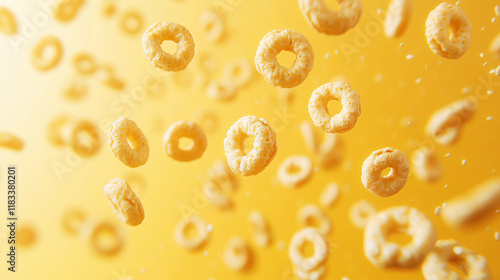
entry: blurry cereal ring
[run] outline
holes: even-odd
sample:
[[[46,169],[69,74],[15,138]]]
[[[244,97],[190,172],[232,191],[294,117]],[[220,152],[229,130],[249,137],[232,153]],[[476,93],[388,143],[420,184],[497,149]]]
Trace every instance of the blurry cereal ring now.
[[[81,7],[84,4],[84,0],[60,0],[59,5],[56,6],[54,10],[54,18],[59,21],[62,22],[67,22],[73,19],[76,15]]]
[[[224,146],[225,154],[227,158],[229,166],[233,172],[241,174],[245,176],[254,175],[258,174],[266,168],[275,156],[278,148],[275,133],[266,120],[255,116],[246,116],[241,118],[227,131],[227,135],[224,141]],[[252,150],[247,154],[245,154],[244,140],[249,137],[255,137]]]
[[[223,192],[221,187],[217,184],[212,181],[207,181],[209,182],[204,183],[202,190],[206,198],[212,203],[218,207],[223,208],[227,208],[231,206],[232,204],[231,200],[227,194]]]
[[[0,132],[0,147],[9,149],[17,151],[21,151],[22,150],[24,146],[24,142],[22,139],[15,135],[11,133],[7,132]]]
[[[498,36],[495,36],[491,43],[489,48],[490,52],[494,54],[498,60],[499,57],[500,59],[500,34],[496,35]]]
[[[127,11],[121,18],[120,25],[123,31],[124,31],[129,34],[135,34],[141,30],[143,24],[143,20],[140,14],[134,11]]]
[[[252,76],[252,71],[250,63],[247,59],[243,58],[237,58],[228,62],[225,66],[223,70],[223,76],[226,78],[231,80],[237,88],[245,86],[250,80]]]
[[[115,76],[115,72],[114,68],[110,65],[104,64],[106,65],[101,65],[98,70],[99,72],[104,74],[100,74],[100,79],[103,84],[114,89],[119,90],[123,89],[124,87],[124,81]]]
[[[352,129],[361,113],[361,104],[359,94],[350,88],[348,84],[343,82],[331,82],[323,85],[315,90],[310,97],[308,108],[309,113],[315,125],[325,132],[330,133],[343,133]],[[330,100],[336,100],[341,102],[343,108],[342,108],[341,112],[333,116],[330,115],[327,105]]]
[[[100,149],[101,145],[101,137],[99,129],[91,122],[86,120],[72,120],[67,122],[63,129],[63,139],[66,144],[70,147],[79,155],[84,157],[88,157],[93,155]]]
[[[311,177],[313,168],[311,160],[306,156],[302,156],[296,155],[287,157],[280,166],[278,170],[278,178],[281,183],[285,186],[290,188],[294,188],[303,184]]]
[[[324,168],[332,167],[336,165],[340,162],[342,158],[341,147],[342,144],[340,136],[337,134],[326,134],[322,143],[319,145],[317,153],[318,160],[321,166],[326,167]]]
[[[326,185],[323,190],[320,197],[320,204],[325,207],[330,207],[334,205],[338,199],[340,192],[340,190],[338,184],[333,182]]]
[[[91,226],[89,236],[91,245],[94,250],[98,253],[104,255],[113,255],[119,252],[123,246],[124,242],[124,237],[122,232],[115,225],[108,222],[101,222]],[[112,236],[112,238],[109,237]]]
[[[227,163],[222,160],[216,160],[208,172],[209,180],[220,187],[223,190],[228,191],[232,191],[236,189],[237,185],[237,181],[234,175],[230,171],[227,165]]]
[[[117,178],[109,181],[109,183],[104,187],[104,191],[114,212],[118,217],[121,221],[129,225],[134,226],[141,224],[145,217],[144,210],[142,204],[140,200],[130,187],[126,181],[122,179]]]
[[[299,7],[311,26],[315,28],[319,32],[331,35],[339,35],[354,27],[358,22],[361,16],[363,8],[362,4],[360,0],[336,0],[339,4],[339,11],[334,11],[330,8],[325,0],[299,0]]]
[[[427,255],[422,265],[422,270],[425,280],[440,280],[444,279],[465,280],[469,279],[480,280],[487,280],[491,279],[491,273],[488,267],[486,259],[482,256],[462,246],[456,240],[438,240],[435,245],[434,249]],[[464,277],[450,268],[450,264],[454,265],[458,265],[465,275]]]
[[[303,280],[317,280],[321,279],[326,270],[326,266],[322,266],[310,271],[305,271],[299,268],[300,267],[295,267],[293,268],[293,272],[298,279]],[[295,279],[297,278],[292,278]]]
[[[266,34],[264,38],[260,41],[255,58],[256,69],[271,85],[286,88],[295,87],[299,85],[306,79],[314,64],[314,51],[308,39],[303,35],[295,31],[287,29],[283,30],[277,29]],[[293,52],[296,56],[293,66],[289,69],[279,64],[277,56],[281,51],[288,51]]]
[[[384,25],[384,30],[387,37],[399,37],[403,34],[407,27],[410,20],[413,8],[413,0],[392,0],[390,3]]]
[[[17,245],[20,247],[29,247],[35,243],[36,239],[36,233],[34,228],[30,225],[20,225],[19,228],[15,229],[17,230],[16,246]]]
[[[207,140],[204,132],[197,123],[185,121],[178,121],[170,126],[165,133],[163,137],[163,142],[164,148],[168,156],[177,161],[191,161],[200,158],[203,154],[207,145]],[[179,140],[182,138],[188,138],[193,141],[192,146],[185,150],[179,147]]]
[[[297,216],[299,225],[305,227],[313,227],[317,229],[322,235],[326,236],[330,232],[331,228],[331,223],[327,215],[317,206],[313,204],[307,204],[300,208]]]
[[[62,114],[53,119],[49,124],[47,128],[47,136],[50,143],[56,146],[63,146],[65,143],[62,134],[62,129],[65,125],[70,119],[70,118],[67,114]]]
[[[429,46],[434,53],[446,58],[453,59],[459,59],[467,50],[471,43],[471,38],[472,26],[471,22],[465,13],[457,6],[444,2],[431,12],[426,22],[426,35]]]
[[[270,230],[268,226],[268,224],[265,219],[261,212],[260,212],[256,210],[250,213],[248,217],[248,220],[252,228],[254,237],[255,237],[255,241],[258,246],[265,247],[270,243],[271,239],[270,234]]]
[[[204,220],[197,216],[191,215],[179,221],[174,231],[174,237],[177,243],[182,247],[192,250],[199,248],[207,239],[209,234],[206,223]],[[195,237],[191,237],[187,236],[187,231],[188,227],[195,227],[197,234]]]
[[[102,12],[105,17],[109,17],[113,15],[115,12],[116,11],[115,0],[103,0],[101,6]]]
[[[241,270],[245,268],[249,263],[250,255],[249,249],[246,243],[242,238],[238,237],[233,237],[227,242],[224,251],[223,259],[225,264],[230,268],[234,270]]]
[[[416,209],[405,206],[398,206],[389,208],[381,211],[371,218],[366,226],[364,234],[364,252],[369,261],[378,267],[413,267],[419,264],[427,254],[433,247],[437,237],[437,234],[433,224],[424,214]],[[390,234],[395,231],[412,236],[412,240],[409,244],[401,245],[388,240]]]
[[[222,18],[214,11],[209,10],[202,13],[199,19],[199,24],[201,28],[205,34],[207,39],[212,42],[220,40],[224,31],[224,24]]]
[[[299,230],[294,234],[290,242],[289,249],[289,257],[293,265],[303,271],[307,272],[315,269],[321,265],[327,258],[328,252],[327,244],[323,236],[317,229],[310,227]],[[306,243],[304,242],[311,242],[314,246],[314,251],[313,255],[309,257],[305,257],[301,251],[301,247]]]
[[[206,52],[202,52],[197,55],[197,59],[199,67],[200,67],[204,74],[209,75],[213,74],[214,73],[218,66],[218,62],[216,57],[210,53]]]
[[[389,147],[375,151],[363,162],[361,180],[364,186],[371,192],[376,195],[383,197],[388,197],[393,195],[400,191],[404,186],[407,180],[409,172],[409,163],[405,154],[398,150]],[[382,177],[382,171],[387,168],[391,168],[390,174]]]
[[[83,211],[83,210],[76,208],[71,208],[73,209],[68,209],[64,214],[62,220],[62,225],[65,230],[72,234],[78,234],[80,231],[83,224],[86,219],[86,215]]]
[[[179,71],[184,70],[193,58],[195,53],[195,44],[192,36],[188,29],[179,24],[170,22],[161,22],[152,25],[145,31],[142,38],[143,50],[144,53],[150,62],[156,67],[166,71]],[[177,51],[173,55],[166,52],[161,47],[162,43],[167,40],[174,41],[177,45]]]
[[[415,174],[419,179],[423,181],[432,182],[437,180],[441,178],[442,172],[442,167],[440,162],[434,151],[424,147],[417,150],[413,153],[412,159],[412,163]]]
[[[64,97],[69,100],[73,101],[78,100],[85,96],[86,95],[88,91],[88,87],[86,82],[85,80],[78,77],[72,77],[66,82],[68,82],[65,86],[62,91]]]
[[[306,148],[311,152],[313,153],[317,153],[319,144],[316,136],[314,131],[314,127],[307,121],[303,121],[300,125],[300,130],[305,143]]]
[[[358,202],[353,204],[350,209],[349,213],[350,219],[353,225],[358,228],[363,230],[370,219],[370,218],[374,216],[377,212],[376,208],[370,203],[365,200],[361,200]]]
[[[195,117],[196,121],[204,131],[211,132],[212,132],[217,128],[219,120],[217,115],[214,111],[204,108],[199,108],[195,113]]]
[[[73,66],[76,71],[81,74],[91,74],[95,72],[98,68],[97,64],[94,59],[90,54],[86,53],[79,53],[73,57]]]
[[[126,165],[130,167],[137,167],[143,165],[147,162],[149,155],[149,147],[147,139],[134,121],[122,117],[111,124],[108,134],[108,145],[116,158],[123,162]]]
[[[46,36],[37,43],[33,49],[31,57],[31,61],[33,66],[37,69],[41,71],[45,71],[51,69],[56,66],[60,61],[62,57],[63,53],[63,48],[61,42],[56,37],[50,36]],[[46,48],[52,48],[54,51],[50,57],[45,57],[44,53],[46,53]]]
[[[13,35],[17,33],[18,25],[17,27],[17,22],[14,16],[10,10],[5,7],[0,7],[0,32],[1,32],[7,35]]]
[[[212,99],[219,100],[229,100],[233,98],[236,94],[236,85],[235,85],[233,80],[228,78],[224,78],[219,80],[214,80],[208,84],[206,91],[208,97]]]

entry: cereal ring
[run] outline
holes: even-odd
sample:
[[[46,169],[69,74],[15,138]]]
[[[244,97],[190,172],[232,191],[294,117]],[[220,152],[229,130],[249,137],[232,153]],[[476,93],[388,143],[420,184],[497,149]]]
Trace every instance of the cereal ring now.
[[[224,24],[222,18],[214,11],[209,10],[202,13],[199,19],[199,24],[201,28],[205,34],[208,41],[215,42],[220,40],[223,34],[224,30]]]
[[[239,237],[233,237],[227,242],[224,251],[223,259],[226,265],[230,268],[234,270],[242,270],[248,265],[250,257],[250,252],[245,240]]]
[[[248,220],[251,226],[253,231],[256,244],[262,247],[264,247],[268,246],[271,240],[271,237],[269,231],[269,226],[261,212],[257,211],[253,211],[248,215]]]
[[[134,226],[141,224],[145,216],[143,207],[141,202],[137,196],[130,187],[126,181],[122,179],[117,178],[109,181],[109,182],[104,188],[104,192],[106,195],[114,212],[118,217],[121,221],[129,225]]]
[[[81,228],[84,223],[86,219],[86,215],[83,211],[83,210],[77,208],[73,208],[66,211],[63,216],[62,221],[62,225],[65,230],[72,234],[76,234],[80,232]]]
[[[85,80],[78,77],[73,77],[67,81],[67,83],[62,91],[63,96],[67,99],[73,101],[78,100],[84,97],[88,92],[88,88],[87,84]]]
[[[68,145],[79,155],[83,157],[88,157],[93,155],[98,152],[101,146],[101,136],[100,131],[94,124],[89,121],[85,120],[73,120],[67,121],[62,131],[62,138],[64,142]]]
[[[413,153],[412,160],[412,165],[416,175],[420,180],[429,182],[433,182],[440,179],[442,172],[442,166],[439,160],[434,151],[424,147],[417,150]]]
[[[122,29],[126,33],[131,34],[135,34],[139,32],[142,28],[143,22],[143,20],[140,14],[134,11],[127,11],[121,18],[120,25]]]
[[[207,140],[205,134],[199,125],[193,122],[183,121],[178,121],[170,126],[165,133],[163,137],[163,144],[167,155],[173,159],[180,161],[191,161],[200,158],[203,154],[207,145]],[[182,138],[188,138],[193,141],[192,145],[186,150],[179,148],[179,140]]]
[[[340,189],[338,184],[333,182],[326,185],[323,190],[320,197],[320,204],[325,207],[330,207],[334,205],[338,199],[340,193]]]
[[[114,68],[110,65],[101,65],[98,70],[102,70],[99,72],[102,73],[99,78],[103,84],[114,89],[119,90],[123,89],[124,87],[124,81],[115,76],[115,72]]]
[[[386,18],[385,17],[384,29],[386,36],[394,38],[399,37],[403,34],[407,27],[410,20],[413,8],[413,4],[412,0],[392,0],[389,6]]]
[[[56,37],[50,36],[46,36],[37,43],[33,49],[31,57],[31,61],[33,66],[37,69],[41,71],[45,71],[53,68],[58,65],[61,59],[63,54],[63,50],[61,42]],[[46,48],[52,48],[54,51],[51,57],[45,57],[44,53],[46,53]]]
[[[303,271],[308,272],[315,269],[323,264],[327,257],[328,251],[327,244],[323,236],[317,229],[310,227],[299,230],[294,234],[290,242],[289,249],[289,256],[291,261],[293,265]],[[304,257],[300,249],[306,241],[313,243],[314,247],[314,252],[312,256],[308,257]]]
[[[327,215],[317,206],[313,204],[307,204],[300,208],[297,216],[299,225],[303,227],[313,227],[317,229],[322,235],[327,236],[331,229],[331,223]]]
[[[362,4],[360,0],[336,0],[339,4],[339,11],[333,11],[328,5],[325,0],[299,0],[299,6],[304,16],[308,20],[309,24],[319,32],[329,35],[339,35],[354,27],[358,22],[361,16],[363,8]]]
[[[122,117],[111,124],[108,134],[108,145],[116,158],[123,162],[126,165],[130,167],[137,167],[143,165],[147,162],[149,155],[149,147],[147,139],[134,121]]]
[[[371,217],[375,216],[377,212],[376,208],[370,203],[368,201],[364,200],[360,200],[352,205],[349,212],[350,219],[353,225],[358,228],[363,230],[366,226]]]
[[[2,32],[6,35],[12,35],[16,34],[18,29],[17,22],[14,16],[10,10],[4,7],[0,7],[0,32]]]
[[[53,119],[49,124],[47,128],[47,137],[50,143],[54,145],[55,146],[63,146],[65,143],[62,134],[62,129],[65,125],[70,119],[69,115],[63,114],[62,114]]]
[[[309,101],[308,110],[315,126],[328,133],[343,133],[352,129],[361,113],[361,104],[359,94],[350,88],[348,84],[344,82],[331,82],[323,85],[315,90],[312,94]],[[336,100],[340,101],[343,107],[340,113],[333,116],[330,115],[327,105],[330,100]]]
[[[84,3],[84,0],[60,0],[59,5],[56,6],[54,10],[54,18],[59,21],[62,22],[67,22],[73,19],[76,15]]]
[[[266,34],[259,44],[255,58],[255,62],[257,70],[271,85],[286,88],[290,88],[298,86],[306,79],[314,64],[314,51],[308,39],[303,35],[295,31],[287,29],[283,30],[277,29]],[[288,51],[293,52],[296,56],[293,66],[289,69],[279,64],[277,56],[281,51]]]
[[[321,266],[311,271],[304,271],[297,267],[293,267],[293,272],[296,277],[301,280],[319,280],[324,274],[326,270],[326,266]]]
[[[195,116],[194,117],[204,131],[211,132],[213,132],[217,127],[219,120],[219,119],[217,115],[214,111],[204,108],[200,108],[195,112]]]
[[[73,66],[76,71],[77,72],[85,75],[94,73],[98,68],[97,64],[94,59],[90,54],[86,53],[79,53],[73,57]]]
[[[276,155],[278,147],[275,133],[266,120],[255,116],[246,116],[241,118],[228,130],[226,138],[224,140],[224,146],[225,154],[227,158],[229,166],[233,172],[241,174],[245,176],[256,175],[266,168]],[[247,154],[245,154],[244,140],[248,137],[255,137],[252,150]]]
[[[375,216],[371,218],[366,226],[364,234],[364,253],[370,262],[379,267],[413,267],[419,264],[422,260],[433,247],[437,237],[437,234],[433,224],[424,214],[416,209],[405,206],[398,206],[389,208],[379,212]],[[388,236],[395,231],[412,236],[412,241],[406,245],[401,245],[388,241]]]
[[[491,273],[488,267],[486,259],[482,256],[462,246],[456,240],[438,240],[435,245],[434,249],[426,257],[422,265],[422,270],[425,280],[438,280],[447,279],[464,280],[468,279],[481,280],[487,280],[491,279]],[[466,276],[464,277],[451,269],[449,264],[455,265],[460,267]]]
[[[438,143],[442,145],[449,145],[454,143],[458,139],[461,126],[471,118],[476,109],[476,105],[474,99],[470,98],[466,98],[455,102],[439,110],[432,115],[427,123],[426,130],[427,134],[431,137]]]
[[[227,79],[232,81],[236,88],[240,88],[245,86],[251,79],[253,74],[251,68],[250,63],[247,59],[243,58],[237,58],[230,61],[226,64],[223,70],[223,76]]]
[[[93,249],[98,253],[104,255],[113,255],[119,252],[123,246],[124,242],[124,238],[123,234],[119,229],[119,228],[112,224],[107,222],[102,222],[91,226],[90,231],[90,242]]]
[[[208,84],[206,92],[208,97],[212,99],[225,101],[230,100],[236,95],[236,85],[233,81],[233,80],[228,78],[224,78],[219,80],[215,80]]]
[[[237,181],[235,177],[229,170],[227,163],[222,160],[216,160],[213,165],[208,172],[209,180],[217,185],[222,189],[226,191],[232,191],[236,189],[237,185]]]
[[[383,197],[388,197],[394,195],[402,189],[406,183],[409,172],[409,163],[405,154],[398,150],[389,147],[375,151],[363,162],[361,180],[364,186],[371,192],[376,195]],[[382,177],[382,171],[387,168],[391,168],[390,174]]]
[[[195,46],[193,38],[189,30],[180,24],[168,22],[161,22],[152,25],[145,31],[142,38],[143,50],[144,53],[150,62],[156,67],[166,71],[180,71],[185,69],[193,58],[195,53]],[[174,41],[177,45],[177,50],[173,55],[166,52],[162,49],[161,44],[167,40]]]
[[[278,170],[278,178],[281,183],[285,186],[290,188],[294,188],[303,184],[312,176],[312,172],[313,166],[311,160],[306,156],[301,156],[297,155],[287,157],[280,166]]]
[[[197,216],[191,215],[179,221],[174,231],[174,237],[177,243],[181,246],[187,249],[193,250],[198,248],[205,243],[208,238],[209,234],[206,223],[204,220]],[[187,236],[187,231],[188,227],[195,227],[198,234],[194,237]]]
[[[232,202],[230,198],[227,194],[223,192],[220,186],[211,181],[207,181],[204,185],[202,189],[203,193],[208,200],[212,203],[218,207],[223,208],[228,208],[232,206]]]
[[[33,245],[35,243],[36,239],[36,233],[34,228],[30,225],[21,225],[20,227],[15,230],[17,230],[17,234],[16,243],[19,247],[29,247]]]
[[[16,151],[20,151],[22,150],[24,146],[24,142],[22,139],[15,135],[11,133],[7,132],[0,132],[0,147],[10,149]]]
[[[469,47],[471,43],[471,38],[472,26],[471,22],[465,13],[457,6],[445,2],[440,4],[437,8],[430,12],[426,22],[426,35],[429,46],[434,53],[446,58],[455,59],[462,57]]]

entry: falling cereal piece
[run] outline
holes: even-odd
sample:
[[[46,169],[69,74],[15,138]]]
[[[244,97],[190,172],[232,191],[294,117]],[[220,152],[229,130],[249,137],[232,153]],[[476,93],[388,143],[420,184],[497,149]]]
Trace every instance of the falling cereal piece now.
[[[495,232],[494,237],[495,235],[495,240],[499,241],[500,239],[500,232]]]
[[[442,208],[438,206],[438,207],[435,208],[435,212],[434,210],[436,216],[440,216],[442,211]]]

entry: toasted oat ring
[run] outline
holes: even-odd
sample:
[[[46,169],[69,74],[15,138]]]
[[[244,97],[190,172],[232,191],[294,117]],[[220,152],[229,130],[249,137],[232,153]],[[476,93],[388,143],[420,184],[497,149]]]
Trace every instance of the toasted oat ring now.
[[[369,261],[379,267],[413,267],[419,264],[422,260],[433,247],[437,237],[437,233],[433,224],[424,214],[416,209],[405,206],[398,206],[386,209],[379,212],[369,220],[364,233],[364,252]],[[409,244],[401,245],[388,241],[388,238],[391,232],[400,232],[406,234],[411,235],[412,240]]]
[[[62,57],[63,53],[63,48],[61,42],[56,37],[50,36],[46,36],[37,43],[33,49],[31,57],[31,61],[33,66],[37,69],[41,71],[45,71],[54,68],[60,61]],[[54,52],[52,56],[47,58],[44,55],[45,49],[50,47],[54,49]]]
[[[124,241],[124,237],[120,230],[114,225],[110,223],[106,222],[100,222],[92,227],[90,234],[90,242],[94,250],[98,253],[104,255],[113,255],[117,253],[123,247]],[[102,235],[106,236],[105,240],[108,242],[104,243],[100,240]],[[112,238],[112,242],[109,244],[105,244],[109,242],[109,233],[111,233]]]
[[[299,0],[299,7],[311,26],[315,28],[319,32],[331,35],[339,35],[354,27],[358,22],[361,16],[363,8],[362,4],[360,0],[337,0],[339,3],[339,11],[333,11],[327,4],[325,0]]]
[[[16,20],[14,16],[10,10],[4,7],[0,7],[0,32],[2,32],[7,35],[13,35],[17,33],[18,28]]]
[[[300,226],[309,227],[313,227],[313,224],[316,224],[318,226],[314,226],[322,235],[326,236],[330,232],[331,228],[331,223],[326,214],[317,206],[313,204],[307,204],[299,209],[297,217],[298,218],[298,222]]]
[[[10,149],[16,151],[21,151],[24,147],[24,142],[22,139],[15,135],[11,133],[7,132],[0,132],[0,147]]]
[[[86,53],[79,53],[73,57],[73,66],[78,73],[85,74],[91,74],[95,72],[98,68],[97,64],[93,57],[90,54]]]
[[[228,191],[232,191],[236,189],[237,185],[237,180],[229,170],[227,163],[222,160],[216,160],[213,165],[208,171],[209,181],[211,181],[217,185],[223,190]]]
[[[207,140],[205,134],[201,128],[197,123],[185,121],[178,121],[170,126],[165,133],[163,137],[163,142],[164,148],[168,156],[179,161],[191,161],[200,158],[203,154],[207,145]],[[192,145],[188,150],[184,150],[179,147],[179,140],[182,138],[188,138],[193,141]]]
[[[427,148],[420,148],[413,153],[412,160],[413,170],[415,171],[415,175],[421,180],[429,182],[433,182],[437,180],[441,177],[442,173],[442,167],[437,156],[436,156],[435,152]]]
[[[404,186],[407,180],[409,172],[409,163],[405,154],[398,150],[389,147],[375,151],[363,162],[361,180],[364,186],[371,192],[376,195],[383,197],[388,197],[393,195],[400,191]],[[390,174],[382,177],[382,171],[387,168],[391,168]]]
[[[177,243],[181,246],[187,249],[193,250],[199,248],[207,239],[209,235],[206,224],[204,220],[197,216],[191,215],[179,221],[174,231],[174,237]],[[197,231],[197,236],[193,238],[186,237],[186,231],[189,226],[194,226]]]
[[[152,25],[145,31],[142,38],[143,52],[151,63],[156,67],[166,71],[180,71],[185,69],[193,58],[195,53],[195,44],[192,36],[188,29],[179,24],[170,22],[161,22]],[[167,40],[174,41],[177,45],[177,51],[173,55],[166,52],[161,48],[161,44]]]
[[[226,79],[230,79],[234,84],[236,88],[240,88],[244,86],[251,80],[252,76],[252,72],[250,64],[247,59],[240,57],[242,58],[236,58],[228,62],[225,66],[223,70],[223,75]]]
[[[343,133],[352,129],[361,113],[361,104],[359,94],[350,88],[348,84],[344,82],[332,82],[323,85],[315,90],[310,97],[308,108],[309,113],[315,125],[325,132],[330,133]],[[333,116],[330,115],[327,105],[330,100],[336,100],[340,101],[343,107],[340,113]]]
[[[354,226],[355,226],[360,229],[364,229],[366,226],[371,217],[373,217],[377,212],[376,208],[370,203],[368,201],[364,200],[360,200],[360,201],[352,205],[349,212],[350,219]]]
[[[143,165],[147,162],[149,155],[149,147],[147,139],[134,121],[122,117],[111,124],[108,134],[108,145],[115,156],[126,165],[130,167],[137,167]],[[129,141],[132,146],[129,145]]]
[[[290,88],[298,86],[306,79],[314,64],[314,51],[308,39],[303,35],[295,31],[287,29],[283,30],[277,29],[266,34],[259,44],[255,58],[256,69],[271,85],[286,88]],[[296,56],[293,66],[289,69],[279,64],[277,56],[281,51],[288,51],[293,52]]]
[[[129,225],[134,226],[141,224],[145,216],[143,206],[140,200],[130,187],[126,181],[122,179],[117,178],[110,180],[104,188],[104,192],[108,199],[113,211],[118,217],[121,221]]]
[[[86,214],[82,210],[77,208],[73,208],[66,211],[63,216],[62,220],[62,224],[65,229],[66,230],[70,233],[74,234],[78,234],[86,218]]]
[[[249,222],[253,230],[254,235],[256,244],[262,247],[266,246],[270,243],[271,239],[268,224],[265,219],[261,212],[260,212],[256,210],[250,213],[248,217]]]
[[[98,152],[101,146],[101,135],[99,130],[92,122],[85,120],[71,120],[66,123],[62,135],[64,142],[70,146],[77,154],[83,157],[88,157],[93,155]],[[84,141],[84,139],[89,141]],[[86,136],[85,138],[82,136]]]
[[[238,237],[232,237],[227,243],[224,252],[223,259],[226,265],[230,268],[234,270],[241,270],[245,268],[249,262],[250,256],[249,248],[246,243],[242,238]]]
[[[143,24],[143,20],[140,14],[134,11],[127,11],[122,17],[120,23],[122,30],[129,34],[135,34],[141,30]]]
[[[290,188],[294,188],[301,185],[307,181],[311,177],[312,173],[313,166],[311,160],[306,156],[295,155],[287,157],[280,166],[278,170],[278,178],[281,183],[285,186]]]
[[[223,79],[211,81],[208,85],[206,91],[208,97],[215,100],[220,100],[225,101],[230,100],[237,94],[236,85],[233,80],[234,79],[227,78],[223,78]]]
[[[84,3],[84,0],[61,0],[59,4],[55,7],[54,12],[54,18],[59,21],[62,22],[67,22],[73,19],[76,15],[81,7]]]
[[[224,25],[223,21],[219,15],[215,11],[207,10],[201,14],[199,20],[199,24],[205,34],[207,39],[212,42],[215,42],[221,39],[222,35],[224,31]]]
[[[434,249],[426,257],[422,265],[422,269],[423,275],[426,280],[441,280],[445,279],[454,280],[465,280],[469,279],[480,280],[487,280],[491,279],[491,273],[489,269],[485,258],[468,249],[463,247],[456,240],[438,240],[435,245]],[[459,266],[467,276],[464,277],[451,269],[448,263],[453,263]]]
[[[322,234],[315,228],[307,227],[295,233],[292,238],[290,242],[289,249],[289,255],[290,259],[294,266],[302,270],[307,272],[313,270],[321,265],[326,259],[328,252],[327,244]],[[314,252],[312,256],[308,257],[304,257],[301,252],[301,248],[306,241],[311,242],[314,246]]]
[[[392,0],[389,5],[387,15],[385,19],[384,26],[384,30],[387,37],[392,37],[394,38],[399,37],[403,34],[407,27],[412,13],[413,7],[413,0]]]
[[[228,163],[232,171],[246,176],[258,174],[266,168],[276,155],[278,147],[275,133],[266,120],[255,116],[246,116],[241,118],[228,130],[226,138],[224,140],[224,148]],[[247,154],[245,154],[244,145],[244,140],[249,136],[255,137],[252,150]]]
[[[444,2],[430,13],[426,23],[426,35],[429,46],[434,53],[446,58],[455,59],[462,57],[469,47],[471,43],[471,38],[472,26],[471,22],[465,13],[457,6]]]
[[[232,202],[230,198],[227,194],[223,192],[221,186],[211,181],[209,181],[204,184],[202,189],[203,193],[208,200],[212,203],[218,207],[223,208],[228,208],[232,206]]]

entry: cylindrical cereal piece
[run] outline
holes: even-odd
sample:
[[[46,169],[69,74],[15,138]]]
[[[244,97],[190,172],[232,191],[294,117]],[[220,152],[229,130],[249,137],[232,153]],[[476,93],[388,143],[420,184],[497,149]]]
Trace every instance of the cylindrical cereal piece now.
[[[289,249],[289,257],[293,265],[303,271],[308,272],[317,268],[323,264],[326,261],[328,253],[328,249],[326,241],[323,235],[316,229],[311,227],[306,228],[302,229],[294,234],[290,242]],[[311,242],[314,246],[314,252],[312,256],[306,257],[301,253],[301,248],[305,242]]]
[[[203,154],[207,145],[207,140],[205,134],[199,125],[193,122],[183,121],[178,121],[170,126],[165,133],[163,137],[163,142],[164,148],[168,156],[177,161],[191,161],[200,158]],[[179,148],[179,140],[182,138],[190,138],[193,142],[190,148],[186,150]]]
[[[12,35],[16,34],[18,29],[17,22],[13,14],[10,10],[5,7],[0,7],[0,32],[4,33],[6,35]]]
[[[313,166],[311,160],[306,156],[295,155],[287,157],[280,166],[278,170],[278,178],[281,183],[285,186],[290,188],[294,188],[299,186],[303,184],[311,177],[312,173]]]
[[[108,145],[116,158],[123,162],[126,165],[130,167],[137,167],[143,165],[147,162],[149,155],[149,146],[146,138],[138,126],[133,121],[123,117],[122,117],[111,124],[108,134]]]
[[[358,22],[361,16],[363,8],[362,4],[360,0],[336,0],[339,4],[339,11],[334,11],[330,8],[325,0],[299,0],[299,7],[311,26],[315,28],[318,31],[330,35],[339,35],[354,27]]]
[[[355,203],[350,207],[349,216],[351,221],[354,226],[360,229],[364,229],[371,218],[376,215],[377,211],[375,207],[372,204],[365,200],[361,200],[356,203]]]
[[[317,206],[313,204],[307,204],[299,209],[297,217],[298,222],[300,226],[305,227],[313,227],[317,229],[322,235],[327,236],[331,229],[331,223],[327,215]]]
[[[31,57],[31,62],[34,67],[40,71],[44,71],[49,70],[57,66],[61,59],[63,54],[63,48],[60,40],[55,37],[51,36],[46,36],[37,43],[33,49]],[[45,57],[44,53],[46,53],[46,48],[52,48],[54,51],[50,57]]]
[[[176,227],[174,231],[174,238],[180,246],[190,250],[195,250],[201,246],[207,241],[209,234],[206,223],[203,219],[197,216],[191,215],[180,220]],[[196,237],[191,237],[187,236],[187,227],[194,227],[196,230]]]
[[[137,196],[130,187],[126,181],[122,179],[117,178],[111,180],[104,188],[104,192],[106,195],[114,212],[118,217],[121,221],[129,225],[134,226],[141,224],[145,216],[143,207],[141,202]]]
[[[252,228],[255,241],[258,246],[265,247],[270,243],[271,239],[269,226],[261,212],[260,212],[256,210],[251,212],[248,216],[248,220]]]
[[[384,26],[384,30],[387,37],[392,37],[394,38],[399,37],[403,34],[407,27],[412,13],[413,7],[413,0],[392,0],[389,5],[388,11],[385,19]]]
[[[433,182],[440,179],[442,172],[442,166],[437,156],[433,150],[424,147],[417,150],[413,153],[412,160],[412,165],[416,175],[420,180],[428,182]]]
[[[340,193],[340,189],[338,184],[334,182],[333,182],[326,185],[323,190],[320,197],[320,204],[325,207],[330,207],[334,205],[337,201],[339,197]]]
[[[224,250],[223,259],[225,264],[230,268],[234,270],[241,270],[245,268],[249,263],[250,255],[249,249],[246,243],[242,238],[238,237],[232,237],[227,243]]]
[[[10,149],[16,151],[21,151],[24,147],[24,142],[22,139],[15,135],[11,133],[7,132],[0,132],[0,147]]]

